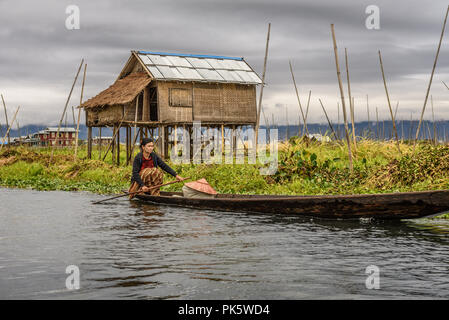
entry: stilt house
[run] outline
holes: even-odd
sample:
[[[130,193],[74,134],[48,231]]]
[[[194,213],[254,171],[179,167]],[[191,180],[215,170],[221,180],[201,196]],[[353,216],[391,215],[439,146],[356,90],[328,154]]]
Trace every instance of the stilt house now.
[[[178,128],[190,131],[194,121],[201,121],[201,125],[221,129],[222,136],[225,128],[234,129],[239,126],[255,126],[257,114],[256,101],[256,85],[263,83],[259,77],[243,58],[205,55],[181,54],[141,51],[131,51],[131,55],[113,85],[80,105],[86,111],[86,125],[88,129],[88,151],[90,156],[92,147],[92,127],[113,127],[115,140],[113,150],[119,161],[119,128],[126,128],[127,161],[131,156],[131,146],[135,144],[131,136],[131,128],[138,128],[140,136],[158,136],[159,153],[165,158],[168,154],[168,135]]]

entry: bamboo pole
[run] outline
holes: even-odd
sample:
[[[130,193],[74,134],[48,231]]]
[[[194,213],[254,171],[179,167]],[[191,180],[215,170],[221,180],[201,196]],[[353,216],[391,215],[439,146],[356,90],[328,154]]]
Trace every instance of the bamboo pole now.
[[[18,119],[16,119],[16,123],[18,132],[17,135],[18,133],[19,142],[19,146],[22,145],[22,141],[20,131],[20,127]]]
[[[397,119],[397,114],[399,103],[399,101],[398,101],[396,106],[394,115],[394,119]]]
[[[289,131],[288,113],[288,109],[287,105],[285,109],[286,111],[286,137],[285,141],[287,142],[288,141]]]
[[[371,138],[372,135],[371,130],[370,116],[369,107],[369,101],[368,94],[366,95],[367,107],[367,113],[368,129],[368,136]]]
[[[433,137],[434,143],[436,146],[437,142],[437,135],[435,119],[434,112],[433,102],[433,98],[431,94],[431,106],[432,114],[433,130]]]
[[[380,134],[379,129],[379,125],[378,110],[377,105],[376,107],[376,140],[379,140],[380,136],[378,135]]]
[[[131,151],[129,157],[130,155],[129,161],[130,161],[133,155],[134,151],[134,149],[137,137],[137,125],[138,109],[139,99],[139,95],[137,95],[136,100],[135,120],[134,125],[134,136],[133,141],[134,141],[131,147]]]
[[[262,112],[264,119],[266,128],[268,125],[268,121],[263,109],[262,107]]]
[[[84,71],[82,85],[80,99],[79,111],[78,114],[76,131],[75,138],[75,146],[74,161],[78,160],[77,159],[77,152],[79,140],[79,127],[81,111],[81,107],[82,103],[85,81],[87,65],[86,63],[84,66]]]
[[[337,136],[335,131],[328,116],[323,104],[321,100],[322,99],[318,99],[320,103],[325,115],[329,126],[332,131],[333,134],[337,141],[339,138]]]
[[[348,95],[350,110],[351,121],[352,127],[352,134],[354,145],[354,153],[356,156],[357,150],[356,138],[355,133],[354,114],[353,98],[352,98],[350,85],[349,70],[348,63],[347,48],[345,48],[345,60],[347,79],[348,91]]]
[[[404,140],[404,121],[402,118],[401,123],[401,132],[402,130],[401,137],[401,141],[403,144]]]
[[[389,96],[386,82],[385,78],[384,71],[381,54],[381,53],[380,49],[378,52],[381,70],[384,86],[387,98],[388,105],[390,113],[392,120],[393,127],[397,145],[398,150],[401,155],[402,153],[400,147],[397,131],[395,123],[395,118],[392,110]]]
[[[54,149],[58,142],[59,138],[59,134],[62,122],[64,118],[65,113],[73,91],[75,85],[79,74],[81,70],[83,63],[84,63],[84,59],[83,58],[79,67],[76,75],[74,80],[68,97],[64,108],[63,113],[59,122],[58,129],[56,134],[56,138],[54,144],[52,148],[52,151],[50,159],[50,163],[51,163],[53,159]]]
[[[101,159],[102,145],[102,127],[99,127],[99,135],[98,148],[99,156],[99,160]]]
[[[307,127],[307,120],[308,116],[309,106],[311,95],[311,90],[309,90],[308,100],[306,109],[305,120],[305,127]]]
[[[352,97],[351,110],[352,127],[354,147],[354,157],[357,157],[357,147],[355,126],[354,109],[354,97]]]
[[[3,105],[5,114],[6,122],[6,126],[8,129],[9,125],[7,111],[6,105],[2,94],[1,96]],[[8,148],[10,144],[10,139],[9,132],[7,137],[8,139]]]
[[[224,124],[221,124],[221,152],[223,156],[224,153],[225,144],[224,129]]]
[[[119,131],[124,120],[129,113],[129,111],[132,109],[128,109],[128,110],[123,116],[118,126],[119,127],[115,126],[113,127],[117,129],[118,130],[115,130],[112,140],[107,149],[104,156],[103,157],[102,161],[104,161],[112,145],[114,145],[113,152],[115,152],[114,148],[115,149],[116,149],[114,143],[117,136],[118,134],[119,136]],[[112,158],[113,164],[114,162],[114,153]],[[119,148],[118,146],[118,150],[119,152]]]
[[[351,144],[349,136],[349,130],[347,120],[345,104],[345,100],[343,91],[343,87],[340,74],[340,69],[338,59],[337,45],[336,42],[334,28],[334,24],[331,24],[331,29],[333,42],[335,59],[337,76],[338,80],[341,98],[343,113],[345,125],[345,133],[346,139],[348,146],[348,150],[349,164],[351,174],[353,171],[352,155],[351,148]]]
[[[413,150],[415,150],[416,142],[418,138],[420,129],[424,114],[427,101],[431,86],[433,77],[437,62],[441,45],[447,20],[447,18],[449,11],[449,7],[448,5],[444,21],[443,27],[441,33],[437,51],[434,62],[429,82],[423,106],[420,119],[416,133]]]
[[[125,194],[116,196],[98,201],[94,202],[91,203],[93,204],[98,204],[103,202],[121,197],[138,194],[139,193],[143,193],[143,191],[141,190],[139,190],[135,192],[125,192]],[[149,187],[149,191],[150,190],[175,183],[181,182],[192,178],[188,177],[188,178],[184,178],[180,180],[177,180],[154,186]]]
[[[289,61],[290,70],[291,72],[292,78],[294,85],[297,98],[299,106],[303,121],[303,130],[302,135],[304,135],[304,131],[306,131],[308,135],[309,133],[306,124],[305,116],[303,110],[300,100],[297,87],[292,68],[291,62]]]
[[[443,80],[442,82],[449,91],[449,88]]]
[[[259,128],[260,118],[262,103],[263,91],[265,84],[265,80],[266,68],[268,52],[269,42],[270,35],[271,23],[269,23],[268,26],[267,38],[266,43],[265,53],[263,70],[262,81],[259,99],[259,103],[258,108],[256,121],[255,136],[255,145],[257,149],[258,139],[258,132]]]
[[[74,108],[72,105],[72,111],[73,123],[73,127],[75,124],[75,115]]]
[[[0,152],[1,150],[2,149],[6,139],[8,136],[13,123],[14,123],[15,120],[18,112],[20,108],[20,107],[19,105],[14,115],[13,119],[11,123],[8,127],[7,131],[3,139],[2,140],[2,145],[0,147]],[[8,144],[9,146],[9,141]]]
[[[339,137],[340,140],[342,140],[340,134],[340,111],[339,102],[337,102],[337,133]]]

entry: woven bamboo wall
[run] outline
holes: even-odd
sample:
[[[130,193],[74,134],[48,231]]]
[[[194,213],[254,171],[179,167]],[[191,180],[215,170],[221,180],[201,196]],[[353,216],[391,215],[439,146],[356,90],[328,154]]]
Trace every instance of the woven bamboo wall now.
[[[185,122],[192,123],[192,83],[170,82],[158,81],[157,84],[158,88],[157,92],[158,96],[159,118],[161,122]],[[186,105],[184,106],[170,106],[170,102],[176,105]]]
[[[123,114],[123,105],[112,105],[114,106],[109,106],[102,108],[89,109],[87,115],[87,126],[98,126],[105,125],[118,124],[122,120]]]
[[[222,106],[223,114],[222,112],[223,121],[228,122],[256,122],[256,117],[257,113],[256,108],[256,91],[255,86],[251,86],[235,84],[222,84]]]
[[[214,121],[221,122],[223,121],[222,112],[222,89],[221,84],[207,84],[196,83],[194,86],[194,110],[193,115],[195,120],[206,122]]]
[[[191,122],[195,120],[206,122],[217,122],[247,123],[256,122],[256,91],[255,86],[215,83],[216,84],[194,83],[168,82],[158,81],[158,99],[160,119],[163,122]],[[193,112],[191,106],[193,103]]]

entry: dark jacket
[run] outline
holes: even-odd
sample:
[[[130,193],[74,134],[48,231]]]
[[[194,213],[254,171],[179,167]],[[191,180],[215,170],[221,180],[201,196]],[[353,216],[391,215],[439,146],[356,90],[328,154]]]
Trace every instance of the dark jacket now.
[[[142,166],[143,158],[143,152],[139,152],[134,159],[133,164],[133,168],[132,172],[131,183],[135,182],[134,181],[138,183],[139,187],[143,187],[145,185],[144,184],[139,174],[141,166]],[[176,177],[177,173],[164,162],[155,152],[151,152],[149,156],[153,159],[154,167],[159,167],[168,173],[175,177]]]

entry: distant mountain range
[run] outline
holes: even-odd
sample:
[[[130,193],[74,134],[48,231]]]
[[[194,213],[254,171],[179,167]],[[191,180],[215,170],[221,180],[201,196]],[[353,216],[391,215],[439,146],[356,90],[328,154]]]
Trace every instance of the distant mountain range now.
[[[394,134],[392,121],[379,121],[379,123],[373,122],[364,122],[355,123],[355,129],[357,136],[369,136],[375,139],[387,139],[394,138]],[[408,139],[415,138],[418,121],[397,121],[396,124],[399,139]],[[435,124],[435,131],[439,140],[449,141],[449,121],[437,121]],[[298,135],[299,129],[298,125],[285,126],[284,124],[277,127],[279,140],[285,140],[287,135],[290,137]],[[420,139],[426,139],[433,138],[434,134],[434,127],[433,122],[427,120],[422,123],[420,131]],[[310,134],[326,134],[330,136],[332,132],[327,124],[318,124],[312,123],[307,125]],[[45,129],[49,125],[40,124],[36,125],[28,125],[20,128],[20,135],[25,136],[39,131]],[[344,138],[344,124],[333,124],[334,129],[341,138]],[[80,139],[84,140],[87,139],[87,127],[84,125],[80,125]],[[111,128],[102,128],[102,137],[113,136]],[[19,136],[18,129],[11,129],[10,136],[15,137]],[[125,130],[121,128],[120,135],[121,141],[125,143]],[[3,139],[6,129],[3,123],[0,133]],[[99,135],[98,128],[94,128],[92,133],[94,137]],[[348,128],[352,129],[350,123]],[[262,130],[266,127],[261,126]]]

